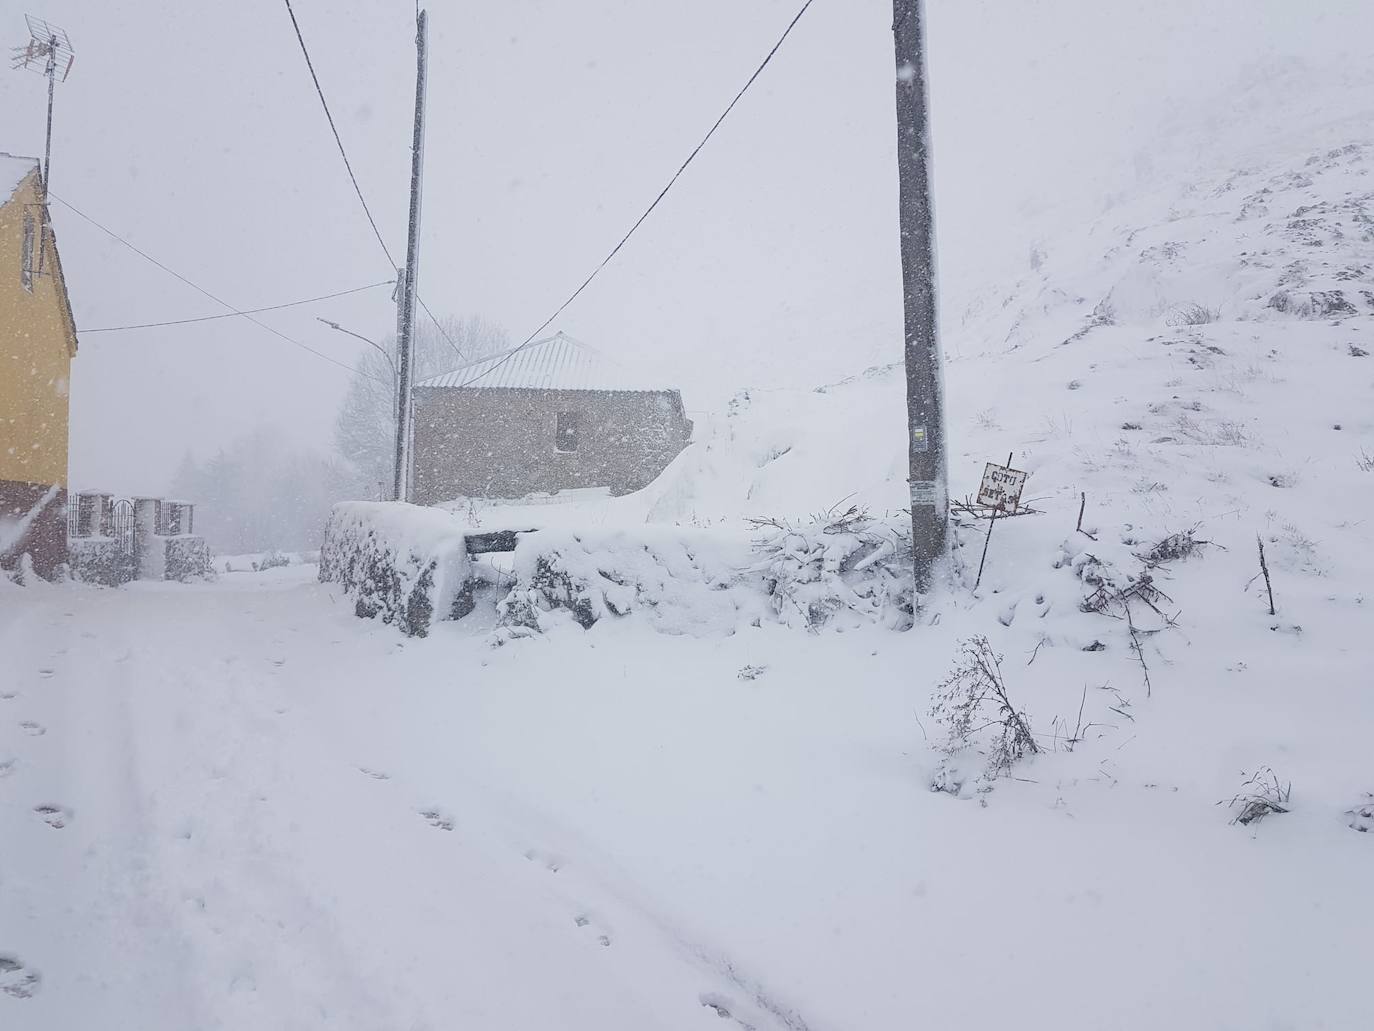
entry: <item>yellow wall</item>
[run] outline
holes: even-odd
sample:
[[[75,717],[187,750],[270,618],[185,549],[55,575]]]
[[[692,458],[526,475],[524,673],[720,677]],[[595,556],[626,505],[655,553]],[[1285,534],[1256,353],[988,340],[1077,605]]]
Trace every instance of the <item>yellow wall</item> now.
[[[44,275],[37,275],[37,254],[31,292],[21,284],[24,215],[26,210],[34,217],[36,239],[40,234],[39,179],[36,169],[0,207],[0,480],[67,486],[68,456],[68,402],[71,360],[75,350],[75,338],[54,246],[49,245],[44,256]]]

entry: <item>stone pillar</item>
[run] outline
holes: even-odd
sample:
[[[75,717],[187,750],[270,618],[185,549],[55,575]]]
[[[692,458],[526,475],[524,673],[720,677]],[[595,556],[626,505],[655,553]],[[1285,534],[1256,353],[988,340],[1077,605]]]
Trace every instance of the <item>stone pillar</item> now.
[[[163,539],[158,535],[161,500],[156,498],[134,498],[135,524],[135,558],[140,579],[161,580],[165,578],[165,545]]]

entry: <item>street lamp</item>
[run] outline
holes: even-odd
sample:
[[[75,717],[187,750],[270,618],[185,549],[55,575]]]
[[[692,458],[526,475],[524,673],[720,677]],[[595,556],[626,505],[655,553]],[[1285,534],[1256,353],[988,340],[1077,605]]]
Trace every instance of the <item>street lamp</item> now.
[[[380,353],[392,371],[393,379],[393,420],[397,419],[400,414],[400,378],[398,369],[390,353],[383,347],[369,338],[322,317],[316,317],[318,321],[333,329],[362,341]]]
[[[391,355],[380,345],[368,338],[346,328],[337,323],[317,316],[317,320],[331,328],[360,340],[367,344],[383,356],[393,373],[393,379],[397,378],[399,374]]]

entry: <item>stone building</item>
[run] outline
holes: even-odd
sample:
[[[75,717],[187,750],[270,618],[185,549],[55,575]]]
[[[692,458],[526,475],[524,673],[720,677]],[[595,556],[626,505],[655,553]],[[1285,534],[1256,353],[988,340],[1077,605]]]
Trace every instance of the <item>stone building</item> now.
[[[48,575],[66,560],[66,492],[68,484],[68,430],[70,366],[77,349],[76,329],[44,196],[38,160],[0,154],[0,566],[12,566],[28,553],[39,575]]]
[[[649,485],[689,442],[692,430],[678,390],[626,370],[586,345],[560,333],[521,348],[475,361],[418,385],[414,391],[414,435],[411,500],[419,504],[434,504],[462,497],[513,498],[574,488],[603,487],[618,495]]]

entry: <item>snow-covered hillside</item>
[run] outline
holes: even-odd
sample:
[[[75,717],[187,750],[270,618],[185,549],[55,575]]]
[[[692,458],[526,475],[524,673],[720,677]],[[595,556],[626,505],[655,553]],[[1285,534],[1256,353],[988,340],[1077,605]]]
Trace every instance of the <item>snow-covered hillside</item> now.
[[[120,591],[0,582],[0,651],[9,662],[0,694],[0,1026],[191,1028],[741,1028],[776,1031],[909,1028],[1364,1029],[1372,1024],[1367,985],[1374,827],[1374,644],[1374,302],[1370,302],[1374,124],[1346,122],[1290,136],[1242,162],[1125,197],[1092,225],[1051,238],[1022,282],[999,288],[947,333],[952,494],[971,494],[986,461],[1014,456],[1035,514],[997,521],[980,586],[973,586],[987,525],[959,515],[954,561],[905,634],[856,617],[808,634],[765,619],[666,621],[676,609],[603,618],[586,631],[569,618],[494,649],[491,605],[407,640],[295,566],[226,575],[213,585],[139,584]],[[748,548],[747,517],[802,520],[843,500],[900,523],[906,488],[903,374],[892,365],[811,391],[751,391],[699,426],[697,441],[645,492],[552,504],[456,507],[485,530],[520,524],[620,529]],[[982,636],[1029,734],[1013,756],[999,750],[1000,724],[949,719],[951,678]],[[1273,778],[1281,811],[1241,826],[1228,802],[1256,775]],[[1260,540],[1268,556],[1276,613],[1258,576]],[[673,605],[696,606],[702,592],[681,590]]]

